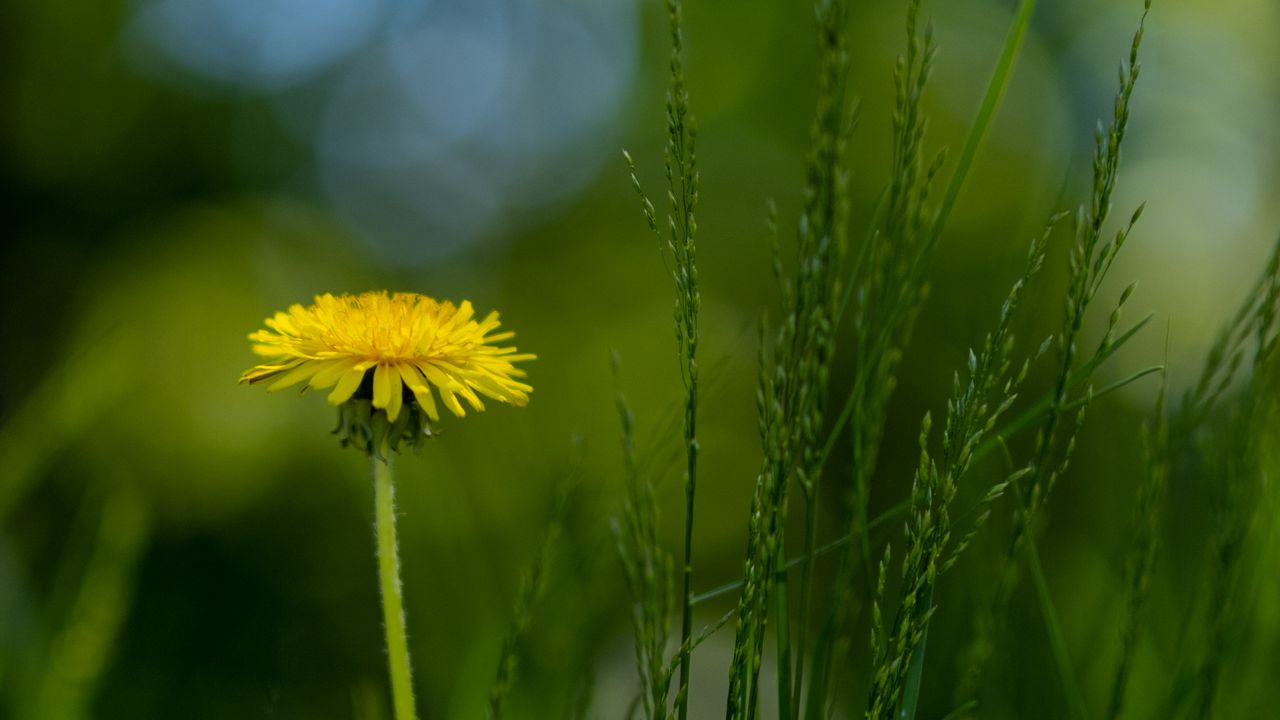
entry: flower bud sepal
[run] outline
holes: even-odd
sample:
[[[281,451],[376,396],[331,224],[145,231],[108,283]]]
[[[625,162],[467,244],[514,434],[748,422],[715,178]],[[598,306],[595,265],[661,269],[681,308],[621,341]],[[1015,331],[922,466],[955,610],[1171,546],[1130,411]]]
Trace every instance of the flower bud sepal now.
[[[437,435],[430,425],[429,418],[414,399],[405,400],[396,420],[390,421],[385,410],[373,408],[371,398],[355,396],[338,406],[338,425],[333,431],[343,448],[349,447],[362,451],[368,456],[383,461],[387,461],[386,450],[399,453],[403,445],[412,448],[415,453],[419,452],[425,439]]]

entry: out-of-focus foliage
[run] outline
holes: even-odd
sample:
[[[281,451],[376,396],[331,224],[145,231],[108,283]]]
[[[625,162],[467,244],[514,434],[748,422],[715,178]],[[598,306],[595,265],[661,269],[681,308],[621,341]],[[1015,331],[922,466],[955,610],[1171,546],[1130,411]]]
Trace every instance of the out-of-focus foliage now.
[[[640,216],[618,150],[660,158],[667,33],[659,2],[556,3],[543,0],[323,2],[10,0],[0,30],[0,184],[7,209],[0,269],[0,716],[19,718],[386,717],[385,673],[376,590],[369,467],[329,434],[337,417],[318,395],[285,402],[235,385],[252,360],[245,337],[272,311],[320,293],[392,288],[501,308],[522,349],[537,353],[527,411],[498,407],[458,424],[397,466],[408,624],[423,717],[475,718],[484,712],[521,579],[554,517],[560,529],[517,653],[518,674],[505,701],[508,717],[621,716],[636,696],[625,593],[608,526],[623,496],[609,349],[623,357],[640,459],[657,478],[662,533],[677,555],[682,511],[681,383],[671,327],[670,277]],[[1121,214],[1145,200],[1148,209],[1098,300],[1108,307],[1130,280],[1140,284],[1125,313],[1158,319],[1101,372],[1106,383],[1163,360],[1167,333],[1170,397],[1181,397],[1217,330],[1245,293],[1280,223],[1280,43],[1280,10],[1272,0],[1165,0],[1151,15],[1116,207]],[[775,199],[782,217],[797,217],[817,65],[809,5],[747,0],[688,6],[686,76],[699,118],[700,447],[695,586],[706,590],[740,575],[748,505],[760,458],[755,414],[756,317],[774,310],[765,205]],[[1094,119],[1105,116],[1138,2],[1041,0],[1011,87],[930,269],[932,292],[904,357],[871,496],[876,513],[908,497],[921,415],[942,405],[966,348],[978,344],[1045,217],[1087,185]],[[1129,530],[1144,464],[1138,428],[1154,404],[1155,382],[1140,382],[1095,402],[1039,548],[1083,694],[1099,710],[1110,696],[1114,658]],[[1177,640],[1189,606],[1206,596],[1204,489],[1170,484],[1165,535],[1135,652],[1127,706],[1144,709],[1185,670]],[[854,227],[869,215],[889,171],[892,61],[902,46],[901,2],[856,3],[850,21],[850,89],[864,104],[849,150]],[[962,142],[1010,16],[1007,1],[926,2],[939,48],[928,105],[931,145]],[[1006,528],[976,544],[939,586],[949,599],[934,619],[920,712],[932,718],[950,710],[952,669]],[[1245,578],[1233,607],[1254,629],[1232,647],[1252,670],[1222,677],[1222,716],[1250,716],[1274,706],[1280,628],[1275,575]],[[985,707],[985,717],[1028,717],[1063,701],[1035,596],[1026,588],[1013,598],[1009,634],[1021,640],[991,668],[1021,690]],[[721,713],[733,632],[721,631],[695,655],[690,714],[700,718]],[[1023,307],[1043,310],[1017,332],[1044,338],[1059,324],[1065,247],[1058,243]],[[1243,567],[1274,566],[1280,547],[1275,525],[1258,521]],[[700,605],[695,626],[713,622],[732,605],[730,597]],[[570,472],[581,476],[564,508],[555,489]],[[657,163],[639,162],[645,186],[662,186]],[[1257,461],[1276,477],[1276,447],[1263,444]],[[1256,517],[1275,518],[1274,483]],[[853,371],[836,357],[833,385]]]

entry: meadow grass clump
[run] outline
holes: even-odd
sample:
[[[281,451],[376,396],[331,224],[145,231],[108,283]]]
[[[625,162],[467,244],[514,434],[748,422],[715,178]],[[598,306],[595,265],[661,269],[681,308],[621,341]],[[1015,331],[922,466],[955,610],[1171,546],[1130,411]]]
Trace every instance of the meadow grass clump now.
[[[856,644],[852,635],[858,572],[872,578],[868,508],[870,487],[898,364],[929,290],[925,277],[929,262],[1007,84],[1035,2],[1024,2],[1019,8],[957,167],[936,212],[929,207],[930,191],[945,162],[945,151],[926,155],[922,100],[936,52],[930,23],[920,32],[920,0],[909,1],[906,12],[907,49],[894,71],[893,156],[889,181],[853,262],[846,262],[848,207],[845,150],[858,113],[843,89],[848,64],[846,3],[837,0],[815,3],[819,43],[818,91],[797,236],[795,272],[787,273],[777,246],[776,218],[769,214],[775,245],[774,273],[782,298],[781,322],[773,334],[762,322],[760,375],[756,399],[764,458],[752,498],[726,715],[750,719],[758,714],[760,672],[768,620],[773,613],[779,679],[776,698],[780,717],[823,717],[831,712],[833,697],[829,681]],[[640,188],[630,156],[626,156],[647,222],[668,252],[677,286],[676,327],[688,397],[685,440],[688,447],[686,553],[688,560],[696,441],[690,429],[696,410],[696,294],[692,212],[697,180],[690,151],[685,165],[686,112],[679,3],[667,3],[672,33],[666,162],[670,206],[669,237],[662,235],[653,206]],[[846,426],[851,429],[852,473],[841,529],[849,547],[838,567],[834,599],[810,649],[813,562],[817,537],[818,483],[830,453]],[[988,430],[1008,404],[969,397],[957,412],[955,430],[947,432],[945,481],[920,470],[917,489],[938,481],[950,489],[971,461],[983,433],[966,431],[971,424]],[[837,420],[828,429],[824,418],[836,339],[847,309],[853,330],[854,379]],[[792,614],[784,527],[793,479],[805,503],[805,531],[797,612]],[[657,633],[645,633],[641,676],[649,697],[645,710],[656,713],[653,677],[661,679]],[[899,621],[902,680],[914,645],[910,638],[927,624],[927,610]],[[1027,278],[1040,266],[1048,236],[1034,244],[1026,278],[1018,282],[1002,317],[1001,338]],[[986,354],[983,375],[970,378],[981,388],[1007,373],[1007,358]],[[949,545],[949,529],[918,526],[917,561],[925,545]],[[1100,228],[1080,231],[1085,263],[1092,260]],[[1093,267],[1088,289],[1078,289],[1075,298],[1092,297],[1104,271]],[[1068,369],[1087,299],[1082,299],[1069,340]],[[651,588],[647,624],[652,628],[662,606]],[[873,699],[873,707],[897,706],[902,694],[888,693],[892,700]],[[811,649],[813,678],[804,699],[804,674]],[[1102,256],[1107,266],[1124,240],[1123,234]],[[933,523],[932,510],[917,507],[917,523]],[[1100,193],[1109,198],[1114,182],[1114,163]],[[916,579],[931,565],[926,563],[907,573]],[[877,655],[888,664],[888,647],[880,646]],[[1049,410],[1065,403],[1063,389]],[[1002,344],[990,352],[1009,352]]]
[[[1053,489],[1070,466],[1093,401],[1154,373],[1162,374],[1153,422],[1143,431],[1147,470],[1139,485],[1133,540],[1123,570],[1123,611],[1108,717],[1121,716],[1160,538],[1161,512],[1184,440],[1196,434],[1230,386],[1250,341],[1257,348],[1251,369],[1255,380],[1274,374],[1277,259],[1212,353],[1199,383],[1171,416],[1166,409],[1167,367],[1158,364],[1097,388],[1095,372],[1149,324],[1150,316],[1124,329],[1119,322],[1137,284],[1125,286],[1105,322],[1102,340],[1091,350],[1081,347],[1096,299],[1144,211],[1141,204],[1116,229],[1109,229],[1150,1],[1146,1],[1119,77],[1112,117],[1095,132],[1090,193],[1075,213],[1055,214],[1032,246],[992,329],[954,378],[939,444],[931,436],[931,414],[924,417],[909,498],[873,519],[867,513],[898,369],[929,293],[929,265],[1002,98],[1030,23],[1034,0],[1019,3],[976,117],[937,207],[931,199],[948,155],[927,150],[923,101],[935,59],[932,24],[920,22],[921,0],[906,2],[907,48],[894,69],[891,173],[857,246],[851,253],[848,146],[861,106],[847,97],[849,5],[841,0],[815,2],[818,43],[817,93],[793,253],[779,247],[777,212],[770,203],[768,218],[781,311],[775,324],[761,318],[756,402],[762,458],[751,495],[742,579],[696,596],[692,592],[692,534],[697,461],[698,297],[694,215],[698,182],[683,74],[681,6],[669,0],[667,8],[672,40],[665,163],[670,210],[665,234],[625,155],[649,228],[657,234],[676,284],[676,332],[685,396],[686,499],[681,638],[669,656],[674,564],[658,538],[653,480],[635,456],[633,419],[621,399],[626,497],[617,537],[631,597],[644,716],[684,716],[690,684],[688,667],[693,650],[714,628],[692,638],[689,611],[700,601],[738,591],[725,717],[746,720],[764,715],[763,703],[777,703],[771,714],[789,720],[831,718],[858,701],[852,689],[866,684],[866,718],[914,718],[921,696],[928,635],[935,614],[938,583],[986,524],[996,504],[1011,498],[1011,528],[990,594],[979,604],[951,691],[954,717],[981,717],[980,692],[1023,567],[1030,574],[1068,716],[1089,716],[1036,547]],[[1202,715],[1212,711],[1229,593],[1249,528],[1256,464],[1235,462],[1216,516],[1214,591],[1204,610],[1205,654],[1184,677]],[[1073,217],[1062,326],[1045,341],[1019,352],[1013,338],[1016,313],[1049,255],[1054,228]],[[1001,449],[1008,467],[993,480],[978,479],[976,507],[957,515],[951,508],[977,460]],[[1049,389],[1010,419],[1029,369],[1051,347],[1055,352]],[[827,482],[843,496],[834,539],[820,546],[819,507]],[[892,542],[879,547],[870,530],[904,514],[900,572],[894,572]],[[1254,438],[1274,405],[1260,401],[1235,414],[1239,438]],[[786,528],[792,494],[804,501],[802,549],[790,555]],[[843,440],[851,449],[846,477],[831,478],[827,461]],[[1006,439],[1034,428],[1026,458],[1016,461]],[[833,574],[816,582],[816,557],[839,548]],[[772,701],[762,680],[770,639],[776,686]],[[846,387],[831,387],[832,368],[850,362],[853,377]],[[1245,440],[1225,455],[1233,458],[1257,456],[1256,440]],[[869,642],[859,635],[862,600],[870,600]],[[852,677],[868,647],[866,677]],[[672,703],[670,683],[678,668],[681,680]],[[1275,388],[1259,385],[1253,395],[1270,398]],[[834,418],[828,413],[832,397],[844,400]]]

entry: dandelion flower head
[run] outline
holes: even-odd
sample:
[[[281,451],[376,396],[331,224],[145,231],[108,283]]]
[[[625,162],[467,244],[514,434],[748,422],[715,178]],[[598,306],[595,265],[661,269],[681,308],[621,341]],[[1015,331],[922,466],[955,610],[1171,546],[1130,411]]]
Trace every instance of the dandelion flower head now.
[[[342,405],[353,398],[369,397],[374,409],[384,410],[388,421],[395,423],[405,405],[416,403],[433,422],[440,419],[435,395],[455,416],[466,415],[460,397],[477,412],[485,408],[480,396],[523,407],[533,387],[518,380],[526,375],[514,363],[536,359],[533,354],[517,354],[517,348],[496,344],[514,337],[514,332],[495,332],[500,325],[496,310],[479,321],[469,300],[457,305],[418,294],[379,292],[318,296],[308,308],[298,304],[265,320],[266,328],[250,334],[254,352],[268,360],[244,372],[239,382],[250,384],[267,383],[270,392],[305,383],[304,389],[332,389],[327,398],[331,405]]]

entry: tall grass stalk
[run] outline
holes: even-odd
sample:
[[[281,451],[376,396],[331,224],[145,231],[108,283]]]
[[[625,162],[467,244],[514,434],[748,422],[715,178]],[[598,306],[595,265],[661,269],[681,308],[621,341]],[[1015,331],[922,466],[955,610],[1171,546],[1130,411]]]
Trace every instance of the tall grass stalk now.
[[[1069,279],[1063,328],[1056,336],[1058,363],[1050,404],[1038,430],[1027,473],[1021,481],[1013,515],[1013,529],[993,595],[987,606],[976,614],[971,644],[962,657],[956,700],[958,715],[969,718],[974,712],[981,678],[992,652],[997,624],[1005,616],[1016,584],[1026,533],[1035,532],[1051,489],[1066,470],[1075,449],[1075,442],[1093,396],[1093,386],[1086,374],[1083,393],[1072,399],[1073,378],[1079,367],[1092,365],[1087,359],[1081,364],[1078,343],[1088,311],[1113,263],[1143,211],[1141,205],[1114,236],[1104,239],[1103,231],[1112,209],[1112,199],[1118,178],[1121,150],[1129,122],[1131,98],[1141,69],[1138,57],[1151,0],[1147,0],[1139,25],[1133,37],[1127,62],[1121,65],[1113,115],[1108,126],[1099,125],[1095,138],[1092,191],[1088,204],[1080,207],[1075,216],[1075,238],[1069,254]],[[1114,345],[1122,308],[1133,292],[1133,284],[1125,289],[1109,318],[1107,332],[1092,357],[1096,359]],[[1060,674],[1070,674],[1070,668],[1059,667]],[[1074,408],[1074,422],[1069,420]]]
[[[676,293],[674,320],[681,375],[685,392],[683,440],[686,453],[684,547],[682,570],[680,678],[677,699],[678,720],[687,719],[691,661],[688,654],[692,635],[692,613],[693,539],[698,456],[697,423],[699,370],[697,361],[700,301],[695,238],[697,231],[695,212],[698,200],[699,176],[696,163],[696,125],[689,109],[689,97],[684,77],[683,60],[683,8],[681,0],[667,0],[666,5],[671,42],[669,86],[667,96],[667,139],[664,155],[669,207],[666,235],[659,229],[654,208],[642,189],[629,153],[625,157],[649,227],[657,236],[675,283]]]

